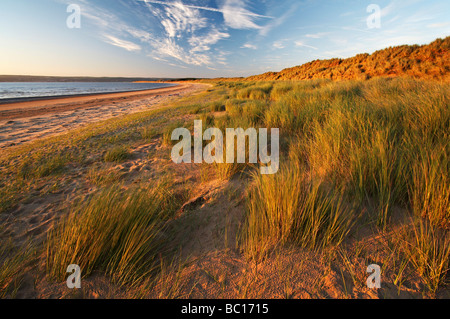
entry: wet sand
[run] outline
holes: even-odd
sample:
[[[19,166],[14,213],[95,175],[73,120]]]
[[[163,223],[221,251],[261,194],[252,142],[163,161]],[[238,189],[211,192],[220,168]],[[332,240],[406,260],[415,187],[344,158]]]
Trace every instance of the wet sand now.
[[[118,116],[156,108],[165,102],[200,91],[208,85],[192,83],[181,83],[173,87],[134,92],[114,93],[83,96],[78,96],[3,104],[0,105],[0,149],[29,142],[36,139],[56,135],[86,124]]]

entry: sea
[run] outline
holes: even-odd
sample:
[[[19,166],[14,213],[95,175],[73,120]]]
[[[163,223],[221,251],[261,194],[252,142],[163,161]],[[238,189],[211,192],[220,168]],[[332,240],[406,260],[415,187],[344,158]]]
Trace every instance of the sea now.
[[[136,91],[154,89],[174,86],[177,84],[163,83],[144,83],[122,82],[0,82],[0,102],[2,101],[19,99],[30,99],[44,97],[53,97],[73,95],[98,94],[101,93],[112,93]]]

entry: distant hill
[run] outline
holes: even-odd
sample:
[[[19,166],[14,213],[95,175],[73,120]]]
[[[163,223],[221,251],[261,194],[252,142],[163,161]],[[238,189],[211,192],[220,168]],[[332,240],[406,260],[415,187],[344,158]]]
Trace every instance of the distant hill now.
[[[17,75],[0,75],[0,82],[136,82],[140,81],[144,82],[149,81],[171,81],[175,79],[163,78],[139,78],[117,77],[70,77],[48,76],[39,76]]]
[[[406,45],[391,47],[377,51],[371,54],[359,54],[351,58],[343,59],[316,60],[302,65],[285,69],[279,72],[269,72],[259,75],[251,76],[245,79],[250,81],[269,80],[294,80],[317,79],[331,79],[335,80],[348,79],[366,79],[374,77],[386,77],[409,76],[424,79],[432,79],[450,81],[450,36],[443,39],[438,39],[427,45]]]

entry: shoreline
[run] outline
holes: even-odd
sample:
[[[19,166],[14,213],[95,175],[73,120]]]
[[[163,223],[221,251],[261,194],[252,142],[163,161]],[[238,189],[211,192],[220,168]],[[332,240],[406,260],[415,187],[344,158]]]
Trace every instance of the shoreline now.
[[[135,91],[122,93],[100,94],[85,96],[77,96],[55,99],[23,102],[0,105],[0,149],[7,147],[23,144],[41,138],[60,134],[87,124],[119,116],[158,108],[166,103],[179,98],[200,92],[205,89],[208,85],[196,83],[178,83],[177,86],[141,91]]]
[[[102,92],[92,93],[70,94],[63,95],[43,96],[21,97],[16,98],[12,98],[0,99],[0,106],[7,104],[12,104],[26,102],[31,102],[45,100],[52,100],[68,98],[77,97],[86,97],[98,95],[114,94],[140,92],[146,91],[150,91],[175,87],[180,85],[176,83],[177,84],[170,84],[170,86],[163,87],[150,89],[124,90],[126,91]],[[165,83],[168,84],[170,83]]]
[[[50,97],[42,97],[41,99],[28,101],[17,101],[8,103],[0,104],[0,120],[11,120],[43,115],[51,113],[56,113],[93,107],[107,103],[113,103],[131,101],[154,96],[179,93],[193,86],[193,83],[175,83],[175,86],[145,90],[120,92],[106,93],[97,93],[85,95],[75,95],[59,96],[54,98]]]

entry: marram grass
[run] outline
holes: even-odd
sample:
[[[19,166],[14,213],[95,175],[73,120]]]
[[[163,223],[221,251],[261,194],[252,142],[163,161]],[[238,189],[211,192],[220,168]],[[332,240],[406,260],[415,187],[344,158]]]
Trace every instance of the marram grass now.
[[[50,276],[61,281],[65,277],[67,265],[76,264],[80,266],[83,277],[97,270],[103,271],[110,275],[115,282],[132,284],[140,281],[150,275],[157,265],[156,259],[164,240],[164,231],[166,222],[172,215],[178,207],[177,203],[170,191],[170,187],[164,183],[143,189],[136,189],[124,190],[116,186],[102,191],[81,202],[53,229],[49,231],[47,242],[47,269]]]
[[[321,249],[331,245],[339,245],[348,234],[355,220],[356,214],[353,208],[346,204],[338,191],[328,191],[320,181],[316,183],[307,177],[302,167],[298,165],[292,166],[283,165],[278,173],[274,175],[262,175],[255,173],[253,178],[254,182],[247,196],[246,219],[241,235],[241,245],[248,257],[258,259],[263,258],[271,247],[288,243],[293,243],[301,247],[312,249]]]

